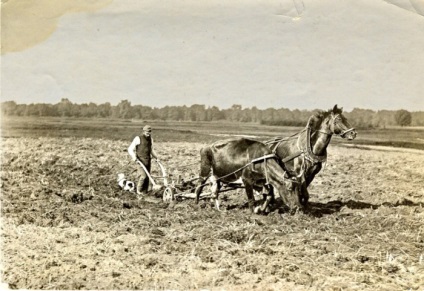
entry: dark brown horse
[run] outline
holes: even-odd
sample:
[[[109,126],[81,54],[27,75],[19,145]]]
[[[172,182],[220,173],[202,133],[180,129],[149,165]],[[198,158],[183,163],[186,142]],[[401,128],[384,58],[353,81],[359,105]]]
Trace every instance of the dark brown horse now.
[[[257,141],[243,138],[229,140],[219,141],[203,148],[200,150],[201,160],[200,176],[196,192],[196,203],[198,203],[201,192],[212,170],[211,178],[213,183],[211,191],[217,207],[219,209],[218,193],[223,183],[230,183],[242,179],[249,203],[249,207],[252,212],[265,212],[273,197],[272,190],[269,195],[265,196],[264,204],[259,208],[254,209],[254,190],[262,190],[264,186],[267,188],[272,188],[277,191],[285,204],[291,208],[300,207],[298,188],[293,180],[286,174],[269,147],[262,143]]]
[[[349,123],[342,113],[342,108],[337,108],[336,104],[334,108],[325,112],[319,112],[309,118],[306,128],[297,134],[287,138],[278,138],[265,142],[281,160],[285,167],[291,171],[295,172],[298,178],[301,179],[300,199],[301,205],[306,205],[309,199],[309,195],[307,188],[313,180],[315,176],[322,168],[322,164],[326,162],[327,156],[326,149],[330,142],[333,135],[337,135],[348,140],[354,140],[357,134],[355,130]]]

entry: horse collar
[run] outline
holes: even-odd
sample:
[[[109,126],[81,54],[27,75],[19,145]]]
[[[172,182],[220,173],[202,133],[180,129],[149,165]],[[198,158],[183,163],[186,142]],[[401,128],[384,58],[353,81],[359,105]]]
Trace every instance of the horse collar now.
[[[320,163],[326,162],[327,158],[327,154],[326,150],[325,150],[323,155],[317,155],[313,153],[311,142],[310,137],[311,139],[311,129],[308,123],[306,134],[307,138],[306,145],[306,158],[312,162],[315,163],[317,163],[322,162]]]

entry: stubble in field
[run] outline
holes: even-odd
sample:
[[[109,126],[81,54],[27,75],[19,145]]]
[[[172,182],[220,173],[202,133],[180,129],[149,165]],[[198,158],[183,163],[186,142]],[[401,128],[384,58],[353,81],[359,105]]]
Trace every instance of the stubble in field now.
[[[165,203],[153,195],[143,200],[137,200],[134,194],[119,190],[116,180],[118,172],[122,172],[135,181],[134,165],[124,150],[128,145],[121,141],[81,138],[3,138],[1,178],[3,279],[11,288],[28,289],[142,289],[281,290],[377,290],[417,290],[424,285],[424,214],[423,205],[424,156],[422,152],[382,151],[353,148],[330,147],[328,163],[310,187],[311,197],[310,209],[304,213],[288,214],[277,208],[267,216],[252,215],[247,209],[245,191],[238,190],[221,195],[224,211],[218,212],[205,201],[196,206],[192,200],[187,200]],[[184,176],[197,175],[200,143],[169,143],[157,143],[157,152],[170,172]]]

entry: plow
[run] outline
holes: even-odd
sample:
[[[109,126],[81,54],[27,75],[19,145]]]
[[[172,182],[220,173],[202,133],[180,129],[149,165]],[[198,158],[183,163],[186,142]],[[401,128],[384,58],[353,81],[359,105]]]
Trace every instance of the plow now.
[[[156,160],[160,171],[160,175],[156,176],[151,175],[141,161],[136,161],[146,173],[152,185],[152,191],[162,191],[162,200],[165,202],[170,202],[175,200],[194,199],[196,198],[195,190],[198,185],[196,184],[200,177],[192,175],[183,178],[182,175],[178,175],[170,174],[162,163]],[[208,178],[203,185],[203,190],[198,199],[207,199],[212,197],[212,188],[213,182]],[[223,185],[219,192],[221,193],[226,192],[244,187],[242,183],[235,182],[229,183]]]
[[[194,177],[193,175],[188,178],[183,178],[180,174],[176,177],[168,172],[165,167],[162,163],[156,160],[160,170],[160,176],[153,176],[148,172],[146,168],[141,161],[137,161],[137,162],[147,175],[152,185],[152,190],[157,191],[162,190],[162,198],[164,202],[170,202],[175,200],[184,199],[191,199],[195,198],[195,194],[196,182],[200,177]],[[211,196],[211,192],[212,191],[208,190],[201,194],[201,198],[207,198]],[[210,188],[211,183],[204,188]]]

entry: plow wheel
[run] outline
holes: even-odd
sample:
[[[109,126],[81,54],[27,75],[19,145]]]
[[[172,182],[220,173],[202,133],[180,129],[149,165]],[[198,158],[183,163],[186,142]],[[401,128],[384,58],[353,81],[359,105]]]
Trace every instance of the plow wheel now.
[[[174,195],[173,191],[170,187],[166,187],[163,193],[163,201],[166,202],[170,202],[174,200]]]

